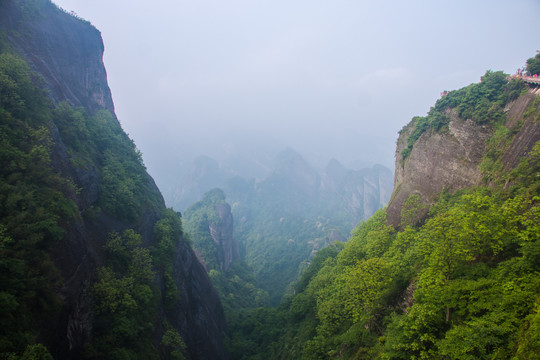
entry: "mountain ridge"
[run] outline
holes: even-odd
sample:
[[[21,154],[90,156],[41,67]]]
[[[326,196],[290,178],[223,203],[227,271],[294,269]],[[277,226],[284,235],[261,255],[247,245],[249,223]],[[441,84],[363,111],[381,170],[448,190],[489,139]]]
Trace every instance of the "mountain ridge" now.
[[[165,208],[163,199],[132,140],[124,133],[117,119],[102,60],[103,44],[100,33],[87,22],[69,15],[47,0],[26,1],[4,0],[0,3],[0,80],[3,90],[0,94],[2,137],[1,209],[0,221],[2,264],[22,264],[22,268],[10,266],[2,278],[2,307],[11,311],[7,317],[3,313],[0,353],[26,353],[44,344],[55,358],[100,358],[113,356],[160,358],[227,359],[222,339],[225,322],[222,306],[217,293],[182,232],[179,214]],[[23,236],[20,229],[37,227],[36,216],[46,216],[42,235]],[[33,291],[29,284],[38,274],[43,288]],[[49,322],[38,308],[30,305],[42,300]],[[39,199],[50,193],[51,200],[36,202],[32,197]],[[36,207],[32,214],[24,211],[26,207]],[[39,246],[28,243],[35,236]],[[15,313],[19,315],[19,321],[11,320]],[[122,296],[130,301],[123,303],[118,300]],[[13,283],[9,274],[20,281]],[[32,176],[23,174],[32,170]]]

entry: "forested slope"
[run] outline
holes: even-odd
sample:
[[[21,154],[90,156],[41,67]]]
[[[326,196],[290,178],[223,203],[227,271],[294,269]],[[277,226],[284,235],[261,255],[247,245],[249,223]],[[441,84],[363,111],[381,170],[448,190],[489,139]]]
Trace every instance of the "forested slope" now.
[[[347,243],[337,243],[319,251],[296,285],[296,293],[276,310],[281,330],[278,334],[271,331],[277,320],[262,317],[252,318],[255,324],[267,323],[270,327],[256,326],[252,337],[274,337],[261,353],[245,358],[308,359],[535,359],[540,351],[540,318],[539,314],[540,274],[540,98],[519,79],[510,79],[501,72],[487,72],[481,82],[450,93],[438,101],[426,117],[415,118],[404,129],[398,142],[396,184],[390,206],[378,212],[366,222],[360,223]],[[448,141],[461,145],[463,152],[449,153],[448,159],[439,155]],[[434,182],[430,186],[414,183],[418,179]],[[474,147],[480,137],[481,149]],[[418,160],[427,158],[428,162],[422,165]],[[421,169],[420,175],[408,171]],[[528,63],[540,60],[539,55]]]
[[[179,214],[165,207],[161,194],[146,171],[140,153],[121,127],[115,116],[102,62],[103,46],[99,32],[88,23],[68,15],[46,0],[25,1],[3,0],[0,4],[0,357],[14,359],[85,358],[92,359],[115,358],[215,359],[226,358],[222,338],[225,321],[220,301],[204,269],[184,238]]]

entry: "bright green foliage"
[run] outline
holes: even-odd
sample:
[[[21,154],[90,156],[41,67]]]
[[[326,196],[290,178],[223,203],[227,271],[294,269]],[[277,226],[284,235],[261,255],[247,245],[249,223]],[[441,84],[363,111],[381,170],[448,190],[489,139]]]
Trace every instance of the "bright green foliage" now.
[[[418,228],[406,227],[400,234],[387,229],[383,210],[358,228],[343,250],[334,258],[328,257],[304,290],[293,298],[288,308],[290,316],[288,333],[298,334],[298,329],[310,326],[312,330],[303,346],[303,359],[359,358],[408,359],[493,359],[524,358],[540,345],[534,330],[537,325],[536,304],[540,287],[538,253],[540,226],[540,198],[516,195],[498,190],[479,189],[449,198],[444,196],[424,225]],[[290,346],[296,339],[289,334],[276,343],[277,348]],[[309,319],[314,310],[316,323]],[[415,290],[407,296],[406,287]]]
[[[403,161],[407,158],[412,150],[413,146],[423,133],[429,130],[436,132],[440,132],[445,130],[450,120],[447,110],[454,109],[461,119],[471,119],[479,124],[485,124],[500,123],[504,118],[503,108],[510,101],[518,97],[525,87],[521,80],[517,80],[508,82],[506,75],[502,72],[497,72],[487,71],[478,84],[472,84],[464,88],[450,92],[436,102],[435,106],[431,108],[426,117],[416,117],[412,119],[414,128],[408,139],[407,147],[402,152],[402,157]]]
[[[340,252],[331,247],[313,260],[314,268],[307,271],[295,296],[285,303],[287,326],[283,335],[272,344],[273,358],[292,359],[456,359],[519,359],[536,358],[540,347],[538,307],[540,288],[540,199],[538,195],[540,156],[540,144],[536,144],[531,152],[522,158],[520,165],[500,182],[500,173],[492,171],[492,183],[502,187],[470,189],[453,194],[441,193],[439,201],[430,208],[423,224],[416,224],[418,212],[426,212],[419,198],[411,195],[402,211],[402,231],[396,232],[386,224],[386,214],[383,209],[358,227]],[[506,130],[500,127],[489,141],[493,151],[490,156],[496,162],[500,161],[501,151],[517,132],[513,129]]]
[[[422,203],[419,194],[411,194],[406,200],[402,206],[401,213],[401,222],[400,227],[404,228],[407,226],[412,226],[416,225],[419,220],[423,216],[427,206]]]

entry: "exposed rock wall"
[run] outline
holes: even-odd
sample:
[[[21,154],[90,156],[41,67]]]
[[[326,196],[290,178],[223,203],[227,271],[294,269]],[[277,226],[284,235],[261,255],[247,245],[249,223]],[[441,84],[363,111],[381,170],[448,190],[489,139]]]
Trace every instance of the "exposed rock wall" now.
[[[188,351],[191,359],[209,360],[218,359],[228,359],[222,341],[222,332],[226,330],[226,325],[222,307],[217,291],[212,285],[205,269],[195,256],[191,248],[183,243],[177,252],[174,267],[174,277],[177,285],[182,295],[173,319],[169,319],[174,327],[180,330],[184,340],[188,346]]]
[[[400,212],[403,204],[410,195],[418,194],[424,206],[423,214],[419,214],[420,219],[425,214],[439,193],[445,189],[451,192],[461,189],[482,184],[483,175],[479,169],[479,165],[486,154],[487,148],[486,140],[493,135],[494,127],[487,125],[479,125],[468,119],[462,119],[458,117],[455,111],[449,109],[448,114],[451,120],[449,124],[448,131],[436,132],[429,130],[422,134],[415,144],[406,160],[402,161],[402,152],[407,146],[407,141],[414,129],[414,124],[410,123],[402,130],[398,139],[396,150],[396,161],[394,181],[394,189],[387,211],[389,223],[396,227],[400,226],[401,218]],[[531,116],[524,118],[524,114],[531,105],[539,108],[538,100],[534,102],[539,97],[530,91],[508,105],[505,110],[507,117],[506,126],[512,131],[518,131],[508,148],[504,150],[502,161],[505,171],[509,171],[517,165],[522,156],[528,153],[540,138],[540,123]]]
[[[502,157],[502,161],[505,171],[509,171],[517,166],[520,159],[530,151],[536,142],[540,140],[540,119],[535,119],[533,115],[524,117],[525,112],[532,107],[536,109],[536,114],[540,109],[540,94],[536,95],[532,92],[538,90],[533,88],[528,94],[519,98],[508,107],[508,114],[506,126],[510,129],[520,128],[518,133],[517,133],[509,147]]]
[[[237,242],[233,235],[233,217],[229,203],[223,202],[215,205],[214,209],[219,219],[218,223],[210,223],[209,228],[210,234],[216,246],[219,265],[222,271],[226,271],[228,269],[232,262],[240,258]]]
[[[102,59],[104,48],[100,32],[88,23],[61,11],[48,1],[38,1],[39,13],[25,11],[25,2],[21,0],[5,0],[0,3],[0,27],[8,31],[8,37],[11,43],[20,54],[24,56],[34,70],[41,75],[53,101],[57,103],[66,100],[72,105],[84,107],[92,112],[99,109],[104,108],[114,114],[114,107]]]

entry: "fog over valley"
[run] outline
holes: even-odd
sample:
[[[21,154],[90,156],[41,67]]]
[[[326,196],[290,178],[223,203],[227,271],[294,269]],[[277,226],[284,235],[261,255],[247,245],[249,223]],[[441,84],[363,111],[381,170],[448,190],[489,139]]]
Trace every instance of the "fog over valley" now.
[[[429,1],[278,1],[155,1],[151,2],[55,0],[56,4],[89,21],[101,31],[105,46],[104,59],[117,114],[122,126],[142,151],[146,166],[164,192],[185,173],[195,158],[204,154],[224,163],[257,163],[263,167],[251,166],[243,176],[258,175],[262,168],[272,168],[276,154],[290,146],[316,167],[323,168],[333,157],[352,170],[379,163],[393,170],[397,132],[414,116],[425,114],[443,90],[451,90],[479,81],[479,75],[490,69],[514,73],[538,46],[540,2],[531,0],[507,1],[455,1],[442,3]]]
[[[0,359],[71,360],[121,359],[180,360],[537,359],[540,351],[540,43],[540,0],[490,1],[239,0],[213,1],[0,0]]]

